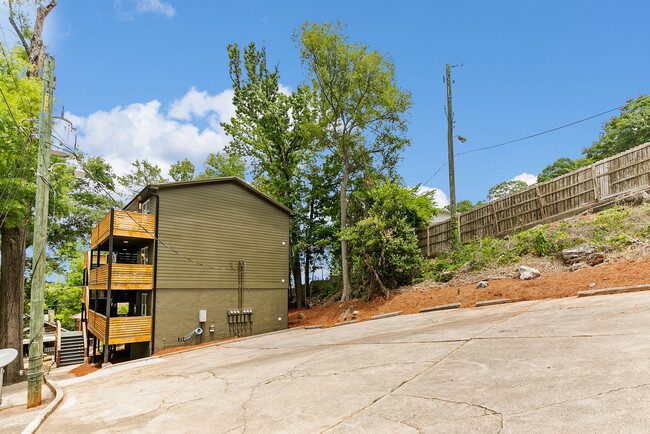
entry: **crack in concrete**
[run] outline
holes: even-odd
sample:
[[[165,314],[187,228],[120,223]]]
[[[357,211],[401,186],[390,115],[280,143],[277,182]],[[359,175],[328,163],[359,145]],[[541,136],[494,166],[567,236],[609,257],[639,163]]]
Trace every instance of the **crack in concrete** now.
[[[464,342],[442,357],[430,366],[411,377],[381,396],[375,399],[367,405],[347,416],[335,424],[320,432],[323,433],[329,431],[358,414],[366,410],[381,400],[387,397],[399,389],[406,384],[412,381],[433,368],[452,355],[468,343],[472,341],[475,337],[486,332],[492,328],[497,326],[513,318],[526,312],[543,301],[542,299],[534,303],[529,304],[525,309],[518,311],[513,314],[508,316],[500,321],[491,325],[483,330],[477,333],[468,340]],[[503,423],[502,421],[499,433],[503,428]],[[502,415],[500,420],[503,420]]]
[[[406,422],[389,418],[383,415],[378,415],[383,419],[400,424],[401,425],[407,426],[415,430],[419,433],[423,432],[422,431],[421,428],[418,427],[410,424]]]
[[[546,405],[533,409],[512,413],[506,413],[507,416],[513,416],[530,413],[534,412],[569,403],[579,402],[582,401],[599,397],[600,396],[624,390],[630,390],[650,386],[650,383],[645,383],[634,386],[621,387],[597,393],[598,394],[590,395],[585,397],[569,399],[554,403]]]
[[[418,395],[406,394],[399,394],[402,396],[407,396],[411,397],[444,402],[455,404],[464,405],[479,408],[483,410],[484,414],[480,416],[474,416],[479,417],[495,415],[499,416],[500,420],[500,428],[498,432],[501,432],[503,429],[503,414],[495,410],[482,405],[465,401],[458,401],[440,398],[434,397],[430,397]],[[457,420],[462,420],[465,418],[461,418],[457,419],[452,419],[452,421]]]

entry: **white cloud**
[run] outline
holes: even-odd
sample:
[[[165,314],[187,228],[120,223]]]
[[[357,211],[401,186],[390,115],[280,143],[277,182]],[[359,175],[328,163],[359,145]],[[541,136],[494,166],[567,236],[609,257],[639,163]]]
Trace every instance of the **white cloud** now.
[[[136,0],[136,12],[143,13],[150,12],[162,14],[170,18],[174,16],[176,13],[175,9],[169,3],[163,2],[159,0]]]
[[[434,198],[436,206],[437,207],[441,208],[445,206],[449,205],[449,200],[446,194],[440,189],[432,188],[424,186],[420,186],[417,192],[419,195],[430,192],[430,191],[434,191]]]
[[[231,118],[235,116],[235,108],[232,102],[234,91],[230,89],[225,90],[217,95],[209,95],[207,91],[199,91],[193,86],[183,97],[174,101],[171,105],[169,111],[169,117],[176,119],[188,121],[193,117],[204,117],[208,114],[217,114],[219,121],[229,122]]]
[[[208,153],[217,152],[223,149],[229,141],[222,131],[209,127],[201,129],[190,122],[183,122],[172,118],[163,112],[159,101],[154,100],[147,103],[135,103],[124,107],[118,106],[108,111],[99,111],[84,117],[77,116],[71,113],[67,115],[79,130],[79,147],[86,153],[93,155],[104,155],[115,171],[119,175],[129,172],[133,161],[137,159],[145,159],[160,166],[166,173],[171,165],[177,161],[186,158],[193,162],[197,167],[201,165]]]
[[[524,172],[521,174],[516,176],[511,180],[516,181],[523,181],[530,185],[537,183],[537,177],[538,176]]]

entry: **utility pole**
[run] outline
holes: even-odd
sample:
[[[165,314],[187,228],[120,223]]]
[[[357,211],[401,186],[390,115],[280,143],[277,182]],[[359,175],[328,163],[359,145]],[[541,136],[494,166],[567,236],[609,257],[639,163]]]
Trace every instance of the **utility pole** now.
[[[459,243],[458,225],[456,211],[455,179],[454,162],[453,135],[453,122],[452,99],[451,84],[452,84],[450,72],[451,67],[450,64],[446,64],[447,105],[448,137],[448,157],[449,177],[450,199],[451,229],[452,245],[452,249],[456,249]]]
[[[446,64],[447,103],[448,136],[448,154],[449,176],[450,198],[450,210],[452,219],[455,219],[456,213],[455,183],[454,162],[453,135],[453,121],[452,102],[450,64]]]
[[[40,405],[43,376],[43,360],[44,292],[46,269],[46,255],[49,197],[49,173],[52,127],[52,112],[54,59],[46,54],[43,73],[41,107],[39,119],[39,132],[40,130],[36,182],[37,186],[36,191],[35,216],[33,240],[32,275],[30,317],[30,333],[27,408]]]

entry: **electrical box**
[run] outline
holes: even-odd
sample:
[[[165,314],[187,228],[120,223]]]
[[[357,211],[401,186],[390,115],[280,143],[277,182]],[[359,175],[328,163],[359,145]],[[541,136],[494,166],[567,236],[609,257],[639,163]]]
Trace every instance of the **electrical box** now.
[[[206,322],[207,320],[207,311],[205,310],[199,310],[199,322],[202,323]]]

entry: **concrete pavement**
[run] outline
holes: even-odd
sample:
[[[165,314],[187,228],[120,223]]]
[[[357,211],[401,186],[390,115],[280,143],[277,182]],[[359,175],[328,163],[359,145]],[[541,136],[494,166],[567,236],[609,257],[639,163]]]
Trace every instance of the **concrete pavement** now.
[[[61,405],[46,421],[39,432],[111,432],[136,430],[140,432],[411,432],[650,432],[650,292],[548,300],[401,316],[325,329],[298,329],[150,359],[105,369],[84,377],[61,381],[66,395]]]

